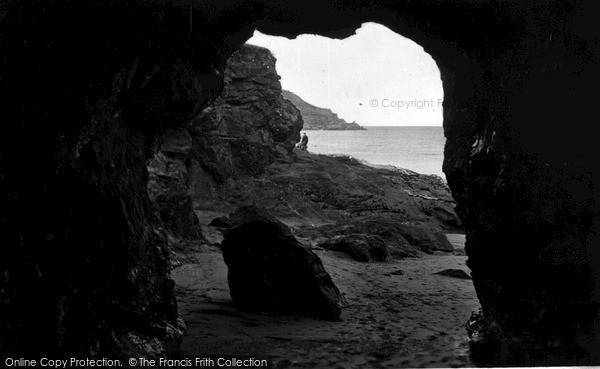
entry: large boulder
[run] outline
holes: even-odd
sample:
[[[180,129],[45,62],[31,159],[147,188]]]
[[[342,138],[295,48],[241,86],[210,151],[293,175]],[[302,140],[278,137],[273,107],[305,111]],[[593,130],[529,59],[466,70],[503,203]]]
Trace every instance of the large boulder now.
[[[418,246],[424,253],[432,253],[435,251],[439,251],[450,252],[454,251],[454,247],[448,240],[445,234],[441,231],[437,229],[419,224],[400,224],[398,229],[402,235],[411,245]]]
[[[319,228],[318,231],[321,236],[332,238],[338,235],[346,235],[361,234],[380,237],[386,243],[392,257],[410,257],[422,255],[424,253],[430,254],[436,251],[450,252],[454,251],[454,247],[448,240],[444,233],[439,229],[428,224],[424,224],[419,222],[410,222],[404,221],[404,218],[395,214],[381,214],[355,218],[349,221],[344,220],[332,225],[326,225]]]
[[[426,253],[432,253],[436,251],[452,252],[454,248],[442,231],[433,227],[415,222],[401,222],[394,214],[388,215],[383,214],[359,218],[353,221],[345,228],[345,232],[355,232],[359,230],[373,234],[376,234],[388,239],[402,240],[403,245],[405,241],[412,249]]]
[[[345,300],[327,272],[318,256],[298,242],[288,227],[271,216],[263,210],[252,206],[245,206],[237,209],[231,217],[232,227],[225,232],[222,248],[224,260],[228,267],[228,281],[231,295],[235,304],[244,309],[289,312],[316,316],[326,319],[337,319],[341,313]]]
[[[363,234],[352,234],[346,235],[338,236],[320,243],[319,246],[329,250],[340,251],[346,253],[355,260],[360,262],[381,261],[387,261],[390,256],[390,252],[385,241],[380,236]]]

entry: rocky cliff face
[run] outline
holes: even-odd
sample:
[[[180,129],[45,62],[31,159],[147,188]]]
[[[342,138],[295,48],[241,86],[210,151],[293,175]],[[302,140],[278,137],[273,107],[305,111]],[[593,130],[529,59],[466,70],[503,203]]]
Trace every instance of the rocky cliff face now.
[[[280,78],[275,69],[276,60],[269,50],[258,46],[244,45],[229,59],[225,70],[223,91],[213,104],[192,121],[190,133],[194,142],[194,157],[198,164],[198,169],[205,172],[216,181],[222,181],[233,176],[249,176],[261,174],[269,163],[279,159],[285,160],[300,137],[303,121],[299,111],[288,101],[282,98]]]
[[[311,130],[364,130],[364,128],[354,122],[349,123],[339,117],[329,109],[318,107],[308,103],[295,94],[287,90],[283,90],[282,95],[299,109],[302,115],[304,122],[304,129]]]
[[[164,228],[176,241],[197,240],[202,239],[202,234],[198,219],[194,211],[193,200],[188,187],[189,177],[187,166],[187,159],[193,143],[187,129],[169,129],[163,136],[160,152],[149,162],[148,169],[149,175],[148,190],[150,199],[157,208]]]
[[[188,128],[168,130],[162,138],[159,152],[149,164],[150,179],[149,190],[151,197],[159,209],[165,227],[173,235],[179,238],[201,238],[198,221],[193,208],[193,198],[201,200],[217,198],[220,191],[231,191],[229,184],[232,180],[260,175],[268,165],[277,160],[290,161],[289,154],[300,137],[299,133],[303,123],[300,113],[292,104],[281,96],[280,78],[275,69],[276,60],[270,51],[264,48],[245,44],[227,60],[224,76],[224,88],[216,100],[192,120]]]
[[[310,224],[317,218],[327,223],[337,222],[339,226],[322,229],[313,226],[295,227],[295,232],[314,240],[319,240],[349,232],[348,222],[357,223],[351,232],[370,235],[373,221],[365,220],[366,224],[361,223],[363,217],[379,213],[383,218],[378,220],[386,225],[403,223],[404,232],[397,232],[386,240],[395,245],[392,255],[396,257],[416,256],[450,246],[441,230],[460,230],[460,222],[454,210],[455,205],[448,188],[437,176],[422,175],[402,169],[371,167],[347,157],[328,157],[302,152],[290,153],[302,123],[297,110],[291,103],[283,98],[273,56],[267,49],[245,45],[228,60],[225,72],[225,84],[222,94],[192,122],[192,128],[166,131],[160,151],[150,164],[151,180],[149,186],[151,197],[156,202],[166,227],[176,237],[189,237],[197,228],[197,220],[193,210],[193,197],[198,209],[228,211],[232,204],[246,204],[259,205],[276,216]],[[426,233],[430,240],[440,239],[427,244],[423,237],[408,237],[418,233]]]

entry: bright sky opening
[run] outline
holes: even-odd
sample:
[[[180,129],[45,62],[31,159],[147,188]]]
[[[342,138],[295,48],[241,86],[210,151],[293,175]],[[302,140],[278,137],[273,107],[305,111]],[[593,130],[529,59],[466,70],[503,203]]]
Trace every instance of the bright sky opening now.
[[[413,41],[397,34],[385,27],[375,23],[365,23],[357,30],[355,35],[342,40],[337,40],[315,35],[301,35],[292,40],[286,38],[266,35],[256,31],[248,43],[269,48],[277,59],[276,67],[280,76],[283,89],[290,90],[312,105],[329,108],[348,122],[354,121],[363,126],[442,126],[442,112],[443,92],[439,69],[432,57]]]

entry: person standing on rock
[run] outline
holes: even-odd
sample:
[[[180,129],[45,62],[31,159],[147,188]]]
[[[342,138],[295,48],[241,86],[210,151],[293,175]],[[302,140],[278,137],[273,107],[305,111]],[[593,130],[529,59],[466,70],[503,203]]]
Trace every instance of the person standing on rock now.
[[[307,137],[306,132],[304,132],[302,138],[301,137],[300,149],[304,151],[308,150],[307,149],[308,139],[308,135]]]

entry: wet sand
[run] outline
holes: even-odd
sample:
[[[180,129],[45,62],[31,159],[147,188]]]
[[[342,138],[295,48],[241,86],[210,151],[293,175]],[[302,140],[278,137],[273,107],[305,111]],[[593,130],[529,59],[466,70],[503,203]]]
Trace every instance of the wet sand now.
[[[196,262],[180,266],[171,272],[176,283],[180,313],[187,324],[187,332],[181,347],[181,356],[207,357],[268,358],[275,368],[387,368],[410,367],[456,367],[473,366],[469,358],[466,337],[465,324],[472,311],[478,310],[479,304],[471,281],[433,274],[448,268],[468,270],[465,264],[466,256],[442,254],[399,260],[383,263],[358,263],[341,253],[315,249],[335,283],[348,300],[340,321],[326,321],[305,317],[242,312],[232,306],[227,283],[227,268],[217,247],[208,247],[193,255]],[[464,236],[448,235],[455,247],[462,247]],[[218,234],[212,231],[213,241],[218,241]]]

